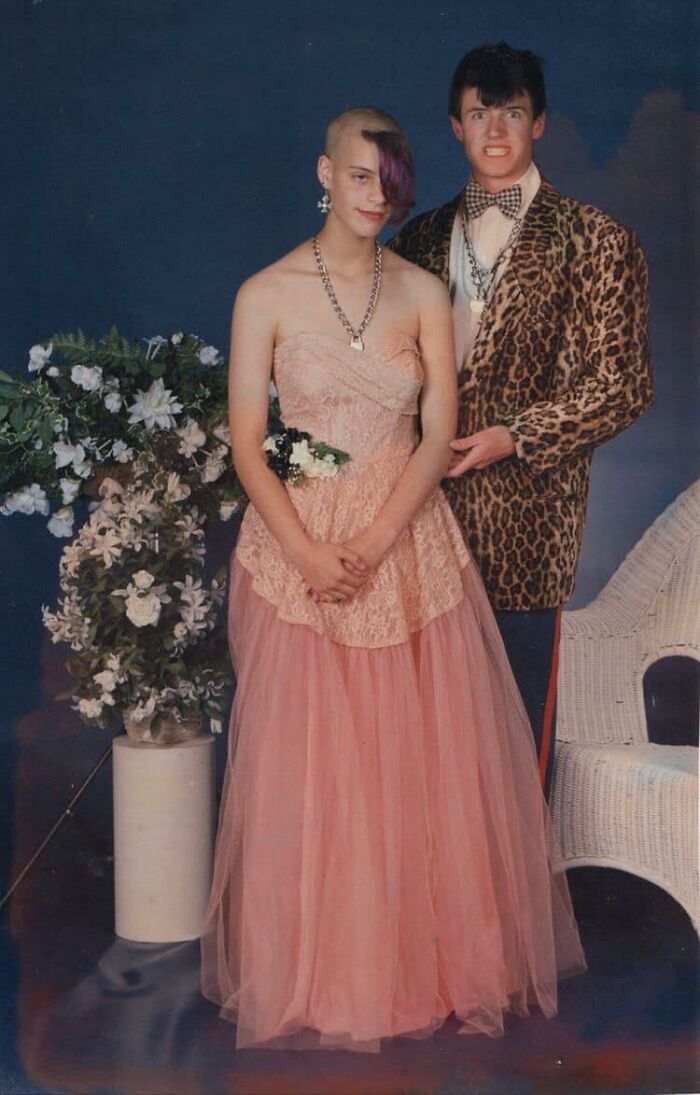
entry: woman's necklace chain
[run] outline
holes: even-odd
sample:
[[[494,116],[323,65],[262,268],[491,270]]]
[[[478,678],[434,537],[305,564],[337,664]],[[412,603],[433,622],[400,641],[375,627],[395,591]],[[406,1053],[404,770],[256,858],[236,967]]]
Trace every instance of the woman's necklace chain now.
[[[323,285],[338,318],[345,329],[350,335],[350,347],[359,350],[364,350],[364,344],[362,336],[374,313],[378,300],[381,286],[382,274],[382,250],[375,239],[375,252],[373,278],[368,304],[364,315],[358,329],[354,328],[340,305],[325,264],[322,257],[318,237],[314,236],[312,242],[314,256]]]
[[[469,302],[471,310],[480,315],[486,305],[489,294],[494,284],[498,271],[505,256],[514,244],[523,226],[523,218],[516,218],[505,244],[496,257],[489,271],[482,267],[479,263],[469,236],[465,203],[461,202],[460,211],[465,250],[465,254],[470,264],[471,278],[477,297]]]

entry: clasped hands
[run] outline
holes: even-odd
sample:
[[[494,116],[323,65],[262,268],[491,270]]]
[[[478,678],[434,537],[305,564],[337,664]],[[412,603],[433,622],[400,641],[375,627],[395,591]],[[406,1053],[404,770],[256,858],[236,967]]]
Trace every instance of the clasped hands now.
[[[309,541],[299,567],[307,584],[309,596],[317,603],[346,603],[365,585],[380,562],[383,554],[373,545],[371,532],[366,530],[343,544]],[[456,478],[472,469],[481,469],[515,452],[515,441],[509,429],[502,425],[496,425],[462,438],[457,438],[450,443],[451,461],[445,477]]]
[[[365,585],[380,562],[381,554],[371,543],[366,531],[343,544],[309,541],[299,568],[308,588],[308,595],[317,603],[338,603],[347,602]]]

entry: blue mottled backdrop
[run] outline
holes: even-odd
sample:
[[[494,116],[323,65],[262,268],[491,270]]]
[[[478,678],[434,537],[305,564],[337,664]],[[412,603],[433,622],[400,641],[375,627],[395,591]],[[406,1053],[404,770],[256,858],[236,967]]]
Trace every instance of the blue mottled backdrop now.
[[[240,280],[308,235],[317,223],[315,165],[326,119],[347,106],[371,102],[398,116],[412,141],[418,170],[418,211],[446,201],[464,181],[465,163],[448,127],[446,99],[450,73],[463,51],[482,41],[501,38],[544,55],[550,103],[547,131],[536,152],[546,177],[567,194],[598,204],[638,231],[651,267],[656,401],[651,413],[595,456],[589,516],[574,605],[592,598],[649,523],[697,473],[697,411],[691,307],[698,288],[693,284],[698,90],[694,82],[694,3],[690,0],[590,0],[586,3],[500,0],[479,4],[414,0],[276,3],[267,0],[4,0],[0,12],[4,190],[0,211],[6,275],[0,301],[3,369],[25,370],[30,345],[78,325],[99,336],[113,323],[131,337],[191,329],[225,350],[232,299]],[[56,597],[59,543],[47,535],[42,517],[0,519],[1,770],[11,793],[1,796],[2,820],[15,837],[17,866],[42,826],[30,824],[31,805],[50,800],[58,808],[107,740],[82,729],[72,715],[50,702],[59,672],[40,625],[40,605]]]

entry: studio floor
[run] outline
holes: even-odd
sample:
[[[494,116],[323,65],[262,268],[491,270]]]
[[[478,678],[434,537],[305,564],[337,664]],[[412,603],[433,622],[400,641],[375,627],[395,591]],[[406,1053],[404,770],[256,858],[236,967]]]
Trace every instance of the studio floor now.
[[[10,971],[2,989],[3,1041],[0,1081],[1,1095],[77,1092],[93,1095],[438,1095],[618,1095],[653,1095],[700,1092],[696,1044],[698,940],[685,913],[665,894],[645,882],[617,872],[588,868],[570,872],[569,878],[590,972],[561,985],[558,1018],[510,1019],[504,1039],[457,1035],[454,1021],[426,1040],[399,1039],[382,1045],[381,1053],[234,1051],[234,1031],[198,993],[198,943],[163,946],[127,943],[112,934],[111,769],[107,762],[6,907],[0,927],[2,966]],[[25,862],[107,742],[80,728],[57,725],[55,707],[22,719],[16,738],[13,822],[15,848],[13,874]],[[70,763],[61,747],[69,728],[74,751]]]

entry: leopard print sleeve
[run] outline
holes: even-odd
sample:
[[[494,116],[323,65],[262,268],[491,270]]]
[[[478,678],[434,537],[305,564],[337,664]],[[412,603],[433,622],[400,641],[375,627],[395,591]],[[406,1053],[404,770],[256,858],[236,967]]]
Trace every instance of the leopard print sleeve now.
[[[583,450],[594,447],[625,429],[651,405],[652,387],[648,329],[648,272],[642,249],[634,232],[609,221],[579,254],[573,273],[570,303],[555,364],[555,395],[552,400],[538,402],[522,410],[506,422],[514,437],[517,453],[534,475],[540,474],[562,463]]]

